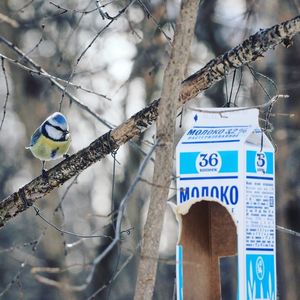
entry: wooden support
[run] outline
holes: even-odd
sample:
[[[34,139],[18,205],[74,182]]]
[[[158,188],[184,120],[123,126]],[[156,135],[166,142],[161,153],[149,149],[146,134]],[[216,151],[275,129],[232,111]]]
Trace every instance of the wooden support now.
[[[236,226],[230,214],[224,206],[216,202],[210,201],[201,201],[193,204],[188,213],[182,216],[182,231],[180,243],[183,248],[183,266],[184,288],[183,292],[184,298],[190,300],[194,299],[215,300],[221,299],[221,292],[219,258],[223,256],[229,256],[237,254],[237,241]]]

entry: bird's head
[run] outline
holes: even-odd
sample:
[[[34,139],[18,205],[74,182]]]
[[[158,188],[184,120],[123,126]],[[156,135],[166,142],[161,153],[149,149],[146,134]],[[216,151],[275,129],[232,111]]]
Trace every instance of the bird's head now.
[[[63,140],[68,140],[70,135],[69,130],[69,126],[66,117],[62,114],[58,112],[54,113],[48,117],[42,125],[42,131],[45,135],[54,140],[62,141]]]

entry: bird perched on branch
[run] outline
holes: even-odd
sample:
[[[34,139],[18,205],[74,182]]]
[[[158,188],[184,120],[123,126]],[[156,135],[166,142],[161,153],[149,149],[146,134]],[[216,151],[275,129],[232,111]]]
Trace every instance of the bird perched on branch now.
[[[45,161],[55,160],[64,156],[67,157],[68,155],[66,154],[70,146],[71,140],[68,123],[65,116],[58,112],[56,112],[51,115],[36,129],[31,138],[30,145],[25,149],[30,149],[33,155],[37,158],[41,160],[42,164],[42,174],[45,175]]]

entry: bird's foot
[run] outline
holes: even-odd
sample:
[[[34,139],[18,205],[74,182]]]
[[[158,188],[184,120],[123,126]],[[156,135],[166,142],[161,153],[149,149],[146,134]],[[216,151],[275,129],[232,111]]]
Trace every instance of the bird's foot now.
[[[42,176],[44,179],[48,179],[48,177],[47,170],[43,168],[42,171]]]
[[[25,210],[31,206],[32,206],[32,202],[31,201],[30,203],[26,197],[24,190],[21,187],[18,192],[19,195],[23,203],[24,209]]]
[[[66,154],[63,155],[63,158],[67,159],[68,157],[69,159],[70,155],[66,153]]]

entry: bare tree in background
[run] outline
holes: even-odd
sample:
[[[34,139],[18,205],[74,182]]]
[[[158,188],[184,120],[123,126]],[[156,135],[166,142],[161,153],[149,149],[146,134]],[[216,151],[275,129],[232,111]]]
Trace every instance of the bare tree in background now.
[[[141,112],[137,113],[153,100],[159,98],[162,87],[162,78],[171,50],[176,18],[179,12],[179,3],[174,1],[120,1],[116,2],[92,0],[84,1],[21,1],[5,0],[0,3],[0,52],[1,56],[0,99],[3,108],[0,114],[0,193],[2,200],[33,179],[40,188],[35,195],[33,207],[25,211],[19,198],[10,209],[16,214],[1,230],[1,296],[5,299],[133,299],[142,235],[141,231],[147,212],[151,189],[160,187],[152,182],[153,152],[157,147],[154,128],[144,131],[157,117],[158,100],[154,102]],[[181,87],[181,104],[193,98],[192,105],[209,106],[233,105],[246,106],[263,104],[276,94],[290,94],[291,101],[280,102],[272,116],[275,129],[272,135],[278,148],[278,224],[300,232],[298,190],[298,147],[297,138],[298,118],[291,118],[291,114],[297,114],[298,68],[299,37],[294,38],[294,46],[288,37],[276,41],[292,47],[267,52],[263,58],[254,63],[244,62],[234,67],[226,64],[225,57],[216,60],[204,71],[191,76]],[[299,7],[296,1],[277,1],[267,4],[263,1],[228,1],[203,1],[198,14],[195,30],[196,39],[192,45],[187,75],[199,70],[211,59],[236,46],[254,32],[292,18]],[[50,184],[38,178],[40,163],[24,150],[31,134],[43,119],[61,107],[69,119],[73,139],[70,160],[64,161],[49,171]],[[176,222],[167,211],[160,243],[160,253],[154,299],[174,299]],[[296,280],[299,276],[299,237],[278,233],[278,260],[279,294],[282,299],[300,299],[300,291]],[[182,115],[182,127],[176,129],[177,139],[189,125],[192,112],[185,108]],[[214,75],[203,84],[203,77],[214,74],[211,67],[223,65],[234,72]],[[49,191],[63,182],[63,186],[44,197],[43,191]],[[232,293],[228,287],[223,293],[232,300]],[[176,193],[173,179],[169,197]],[[71,172],[65,180],[57,175]],[[268,131],[272,125],[263,123]],[[80,163],[80,153],[86,154]],[[256,58],[263,53],[252,53]],[[77,152],[86,147],[87,152]],[[136,112],[135,117],[125,121]],[[207,88],[204,94],[196,95]],[[25,189],[26,198],[30,193]]]

